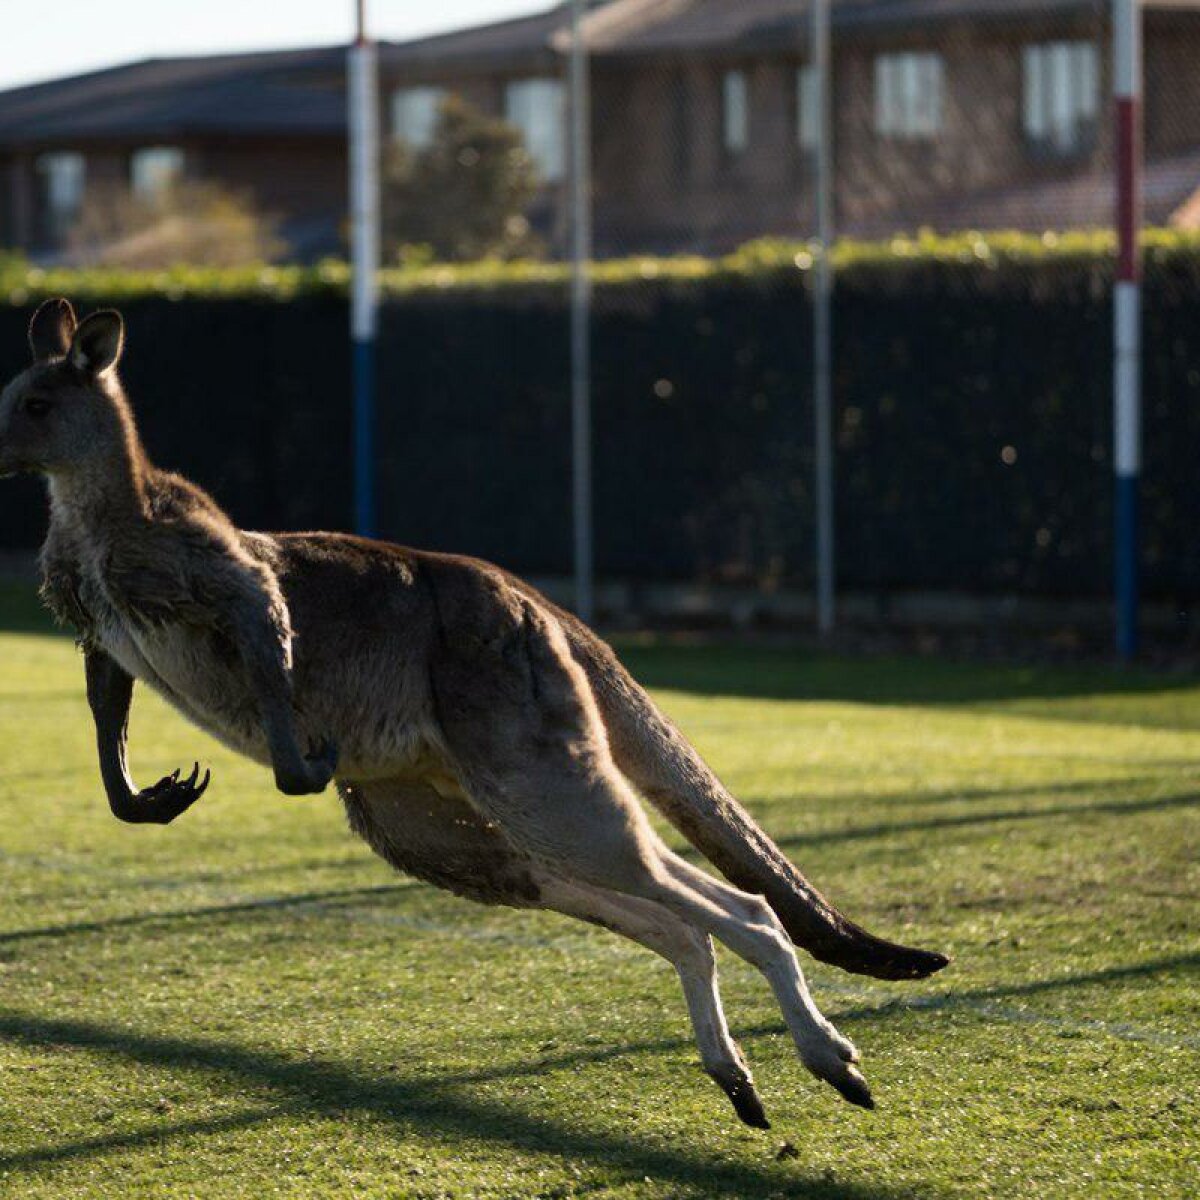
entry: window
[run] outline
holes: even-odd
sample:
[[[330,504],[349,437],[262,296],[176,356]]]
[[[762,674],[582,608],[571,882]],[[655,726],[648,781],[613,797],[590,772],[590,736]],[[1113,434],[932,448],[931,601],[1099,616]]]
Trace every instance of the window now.
[[[521,131],[528,151],[544,182],[557,182],[563,177],[565,162],[565,134],[562,83],[550,78],[531,78],[508,83],[505,95],[505,118]]]
[[[395,138],[415,150],[425,149],[434,139],[440,114],[440,107],[446,91],[440,87],[422,86],[402,89],[394,93],[392,99],[392,131]]]
[[[742,154],[748,147],[750,138],[748,85],[745,73],[740,70],[732,70],[725,73],[722,83],[723,127],[723,142],[726,152],[732,155]]]
[[[819,124],[819,100],[818,77],[816,69],[811,66],[804,66],[798,70],[796,78],[796,127],[798,144],[803,151],[809,152],[817,150],[820,135]]]
[[[137,198],[152,203],[159,202],[183,174],[184,154],[180,148],[167,146],[155,146],[139,149],[133,153],[130,163],[130,178],[132,190]]]
[[[36,163],[45,232],[52,241],[60,241],[78,217],[83,199],[86,174],[86,163],[83,155],[75,152],[54,152],[40,155]]]
[[[875,60],[875,129],[879,135],[918,139],[931,139],[941,132],[943,121],[944,70],[941,55],[929,52],[903,52],[878,55]]]
[[[1024,79],[1023,120],[1025,134],[1032,147],[1056,154],[1068,155],[1086,151],[1094,144],[1099,113],[1099,80],[1097,47],[1092,43],[1083,41],[1060,41],[1024,47],[1023,56]]]
[[[671,137],[672,167],[675,181],[685,182],[689,176],[691,165],[691,141],[690,96],[687,76],[681,71],[675,71],[671,78]]]

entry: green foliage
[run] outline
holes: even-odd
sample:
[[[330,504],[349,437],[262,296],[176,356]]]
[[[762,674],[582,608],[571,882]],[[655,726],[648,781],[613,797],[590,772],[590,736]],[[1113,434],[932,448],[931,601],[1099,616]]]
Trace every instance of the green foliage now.
[[[1006,280],[1028,280],[1030,271],[1043,272],[1049,286],[1061,279],[1083,280],[1100,287],[1111,280],[1117,246],[1110,230],[1038,234],[1012,232],[972,233],[944,236],[929,233],[880,241],[841,240],[832,255],[840,279],[849,284],[885,284],[899,288],[921,281],[980,289],[999,286]],[[350,278],[346,262],[330,259],[313,266],[251,264],[230,268],[182,265],[160,270],[36,268],[19,256],[0,253],[0,298],[21,306],[48,292],[114,301],[131,296],[161,295],[167,298],[240,296],[288,300],[300,294],[344,294]],[[761,238],[725,256],[642,256],[593,262],[590,273],[597,288],[640,286],[653,283],[689,285],[710,280],[803,281],[812,269],[814,249],[810,243]],[[566,263],[504,258],[497,253],[471,262],[438,262],[430,246],[417,244],[398,251],[398,264],[380,272],[384,293],[520,290],[543,290],[565,286],[570,270]],[[1147,273],[1182,273],[1188,280],[1200,280],[1200,232],[1154,229],[1143,234]]]
[[[452,94],[442,102],[433,139],[427,147],[414,149],[399,141],[389,146],[384,169],[383,205],[385,242],[394,256],[411,246],[424,247],[435,257],[456,261],[525,256],[537,247],[525,214],[538,189],[537,173],[518,130],[502,120],[490,117]]]
[[[288,301],[299,295],[345,294],[349,286],[349,265],[337,259],[310,266],[255,264],[231,269],[182,264],[159,270],[124,270],[109,268],[34,267],[24,264],[7,269],[0,262],[0,294],[11,305],[24,306],[45,295],[65,295],[75,299],[116,303],[130,298],[159,297],[169,300],[189,298],[256,298]]]
[[[291,801],[273,792],[269,774],[183,724],[148,688],[137,691],[131,729],[133,770],[142,783],[197,757],[213,767],[213,785],[200,804],[169,829],[121,826],[109,815],[100,789],[79,658],[66,638],[0,633],[0,828],[0,1193],[25,1200],[292,1197],[668,1200],[864,1200],[1195,1196],[1198,1113],[1195,764],[1200,758],[1200,688],[1182,676],[814,656],[785,649],[643,644],[625,656],[726,780],[823,891],[870,928],[953,953],[951,968],[925,984],[880,983],[802,960],[820,1006],[860,1047],[880,1108],[870,1115],[849,1108],[801,1068],[764,980],[720,950],[721,991],[775,1126],[767,1135],[741,1127],[699,1067],[675,974],[649,952],[564,917],[481,908],[393,874],[350,834],[333,795]]]
[[[203,264],[210,268],[235,268],[277,260],[288,248],[276,234],[278,219],[258,211],[250,195],[232,191],[211,182],[178,180],[156,198],[141,197],[125,185],[90,189],[77,219],[67,236],[67,260],[76,265],[132,270],[156,270],[179,264]]]

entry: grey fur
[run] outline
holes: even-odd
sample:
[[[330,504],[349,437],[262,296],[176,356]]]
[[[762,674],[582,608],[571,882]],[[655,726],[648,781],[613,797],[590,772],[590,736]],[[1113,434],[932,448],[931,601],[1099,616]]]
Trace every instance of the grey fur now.
[[[946,963],[943,956],[884,943],[848,921],[807,883],[592,632],[523,583],[491,565],[334,534],[258,534],[238,530],[202,490],[148,461],[115,371],[124,346],[124,325],[116,313],[95,314],[79,325],[64,299],[40,307],[29,328],[34,362],[0,393],[0,474],[33,469],[49,478],[51,528],[42,553],[43,596],[56,617],[76,630],[83,648],[103,784],[114,813],[127,822],[168,824],[196,801],[209,783],[198,767],[138,792],[125,765],[125,737],[134,679],[148,684],[191,721],[240,753],[272,767],[281,792],[320,793],[335,774],[351,827],[393,866],[479,902],[552,909],[603,925],[666,956],[678,969],[705,1065],[747,1123],[766,1126],[762,1105],[720,1007],[710,935],[759,968],[774,990],[805,1066],[858,1105],[872,1104],[854,1049],[815,1009],[788,938],[845,968],[892,978],[925,976]],[[672,853],[652,829],[631,785],[632,781],[738,886],[716,880]]]

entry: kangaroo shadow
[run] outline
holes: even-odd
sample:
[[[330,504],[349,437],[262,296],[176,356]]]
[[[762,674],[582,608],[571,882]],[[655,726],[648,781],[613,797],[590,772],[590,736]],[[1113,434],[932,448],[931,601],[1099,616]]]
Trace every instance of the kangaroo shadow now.
[[[481,1082],[629,1052],[630,1048],[572,1055],[519,1067],[505,1066],[426,1078],[366,1075],[337,1062],[299,1062],[270,1051],[199,1038],[169,1037],[73,1019],[53,1019],[14,1011],[0,1012],[0,1040],[27,1046],[67,1045],[144,1066],[233,1076],[242,1085],[270,1088],[281,1095],[278,1103],[219,1118],[159,1124],[147,1129],[0,1154],[0,1171],[9,1173],[150,1144],[161,1145],[169,1139],[255,1127],[295,1112],[336,1118],[354,1109],[389,1123],[398,1132],[420,1135],[452,1145],[458,1138],[483,1139],[498,1149],[543,1154],[552,1153],[574,1161],[600,1161],[633,1181],[648,1176],[678,1185],[682,1191],[732,1198],[787,1195],[823,1200],[889,1200],[912,1194],[911,1189],[865,1186],[806,1176],[790,1164],[735,1164],[691,1146],[670,1150],[637,1135],[617,1135],[571,1125],[544,1114],[536,1115],[482,1099],[472,1087]],[[674,1039],[641,1048],[674,1047],[683,1043]],[[764,1158],[771,1143],[763,1141]]]

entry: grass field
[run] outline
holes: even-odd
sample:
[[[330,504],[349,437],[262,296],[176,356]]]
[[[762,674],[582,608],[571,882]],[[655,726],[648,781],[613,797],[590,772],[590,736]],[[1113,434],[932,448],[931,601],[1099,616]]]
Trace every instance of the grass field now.
[[[354,1196],[624,1197],[1185,1196],[1199,1191],[1200,909],[1200,686],[1188,679],[893,660],[832,660],[772,650],[628,647],[626,657],[738,793],[818,885],[877,931],[952,952],[956,962],[935,980],[915,985],[873,983],[804,961],[819,1004],[862,1049],[879,1111],[854,1110],[801,1070],[763,983],[727,954],[721,960],[726,1007],[751,1061],[774,1128],[764,1135],[737,1125],[721,1093],[701,1074],[673,973],[652,955],[564,918],[478,908],[391,874],[347,833],[335,798],[290,800],[273,793],[266,772],[233,758],[139,690],[132,724],[133,768],[143,784],[198,757],[213,767],[214,785],[197,807],[170,828],[122,827],[108,815],[97,778],[79,660],[69,640],[44,635],[25,600],[8,598],[0,659],[0,1195],[17,1197]]]

